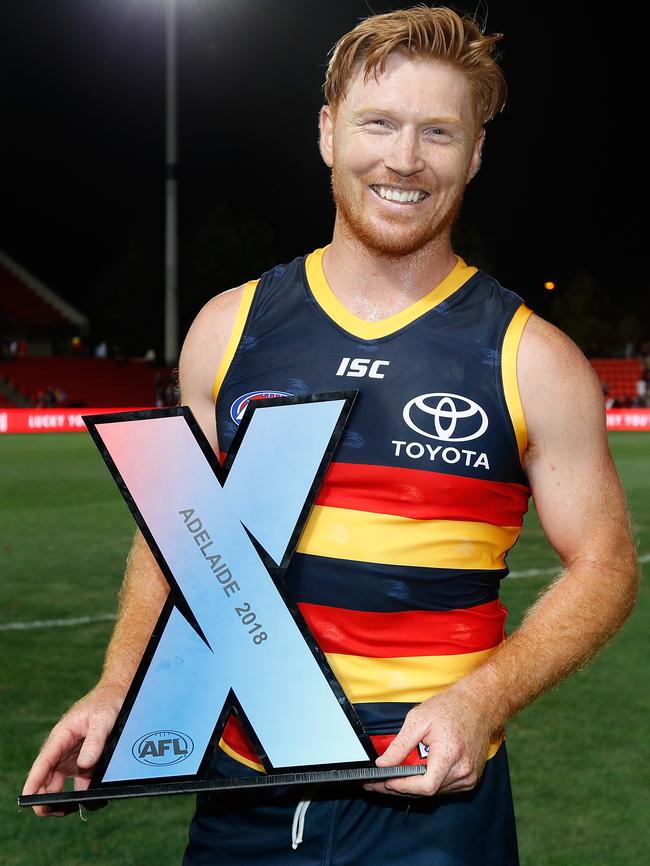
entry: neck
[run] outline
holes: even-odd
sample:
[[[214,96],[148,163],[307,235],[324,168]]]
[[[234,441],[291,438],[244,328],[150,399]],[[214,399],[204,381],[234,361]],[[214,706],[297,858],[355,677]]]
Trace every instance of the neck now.
[[[452,250],[449,231],[445,233],[417,251],[403,256],[385,255],[367,247],[352,234],[342,218],[337,215],[332,242],[324,254],[323,267],[329,286],[340,302],[355,315],[369,321],[376,321],[393,315],[410,306],[426,295],[448,275],[456,264],[456,258]]]

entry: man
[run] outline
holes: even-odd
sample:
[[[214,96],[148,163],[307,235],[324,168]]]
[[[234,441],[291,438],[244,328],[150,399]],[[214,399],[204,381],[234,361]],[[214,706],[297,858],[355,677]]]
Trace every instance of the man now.
[[[286,577],[289,589],[381,754],[379,765],[394,765],[428,752],[427,774],[313,793],[310,807],[293,792],[199,800],[185,863],[285,863],[289,856],[308,863],[513,864],[518,862],[503,731],[507,719],[588,660],[621,626],[634,604],[637,570],[624,500],[607,447],[601,389],[588,363],[567,337],[529,312],[519,298],[454,255],[449,237],[466,185],[479,169],[485,124],[503,107],[506,85],[492,56],[497,36],[484,36],[474,22],[443,8],[418,7],[367,19],[340,40],[330,62],[320,120],[320,149],[331,174],[337,211],[332,244],[208,302],[190,328],[179,363],[182,402],[190,406],[215,450],[227,451],[247,400],[258,392],[305,393],[358,387],[361,394]],[[58,722],[31,770],[24,793],[59,790],[68,775],[84,788],[106,740],[168,589],[140,535],[130,554],[117,623],[99,684]],[[507,572],[504,557],[518,536],[530,490],[546,535],[566,568],[505,641],[498,583]],[[256,756],[233,721],[224,732],[214,771],[230,776],[258,772]],[[295,855],[287,852],[292,817]]]

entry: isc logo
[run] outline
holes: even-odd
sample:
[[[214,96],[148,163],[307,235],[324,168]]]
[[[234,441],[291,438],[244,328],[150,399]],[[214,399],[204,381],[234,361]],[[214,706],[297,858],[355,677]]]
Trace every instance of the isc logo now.
[[[345,357],[342,360],[336,373],[337,376],[361,377],[366,376],[379,379],[384,378],[385,374],[378,371],[383,366],[388,366],[390,362],[383,360],[376,360],[371,362],[371,359],[358,358],[352,359]]]
[[[186,759],[192,752],[194,748],[193,742],[188,735],[175,731],[166,731],[151,732],[139,738],[132,747],[132,754],[139,762],[155,766],[176,764]]]

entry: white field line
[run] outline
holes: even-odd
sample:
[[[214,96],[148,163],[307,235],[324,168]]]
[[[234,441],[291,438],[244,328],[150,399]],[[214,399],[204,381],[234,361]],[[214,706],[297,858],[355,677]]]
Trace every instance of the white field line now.
[[[529,569],[517,571],[510,571],[507,578],[521,578],[556,575],[560,573],[562,569],[561,565],[559,563],[557,567],[541,569]]]
[[[89,616],[61,619],[40,620],[27,622],[20,622],[0,623],[0,631],[19,631],[35,629],[52,628],[80,625],[84,625],[115,620],[115,614],[106,613],[93,616]]]
[[[0,623],[0,631],[21,631],[34,629],[53,628],[92,624],[100,622],[115,621],[115,614],[106,613],[90,616],[61,619],[41,620],[26,622]],[[510,572],[509,578],[522,578],[555,575],[560,573],[562,567],[558,566],[554,568],[530,569]],[[640,563],[650,562],[650,554],[645,554],[638,557]]]
[[[510,572],[507,578],[521,578],[556,575],[559,575],[562,570],[560,563],[556,567],[540,569],[530,569]],[[650,562],[650,554],[643,554],[638,557],[639,563],[645,563]]]

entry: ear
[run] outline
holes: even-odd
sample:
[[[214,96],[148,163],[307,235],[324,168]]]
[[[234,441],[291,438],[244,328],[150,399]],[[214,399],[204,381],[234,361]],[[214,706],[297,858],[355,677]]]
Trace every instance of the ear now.
[[[326,165],[331,169],[333,164],[333,137],[334,115],[333,109],[329,105],[325,105],[320,109],[319,120],[319,146],[322,157]]]
[[[474,146],[467,177],[467,184],[476,175],[481,165],[482,151],[485,139],[485,129],[481,129]]]

